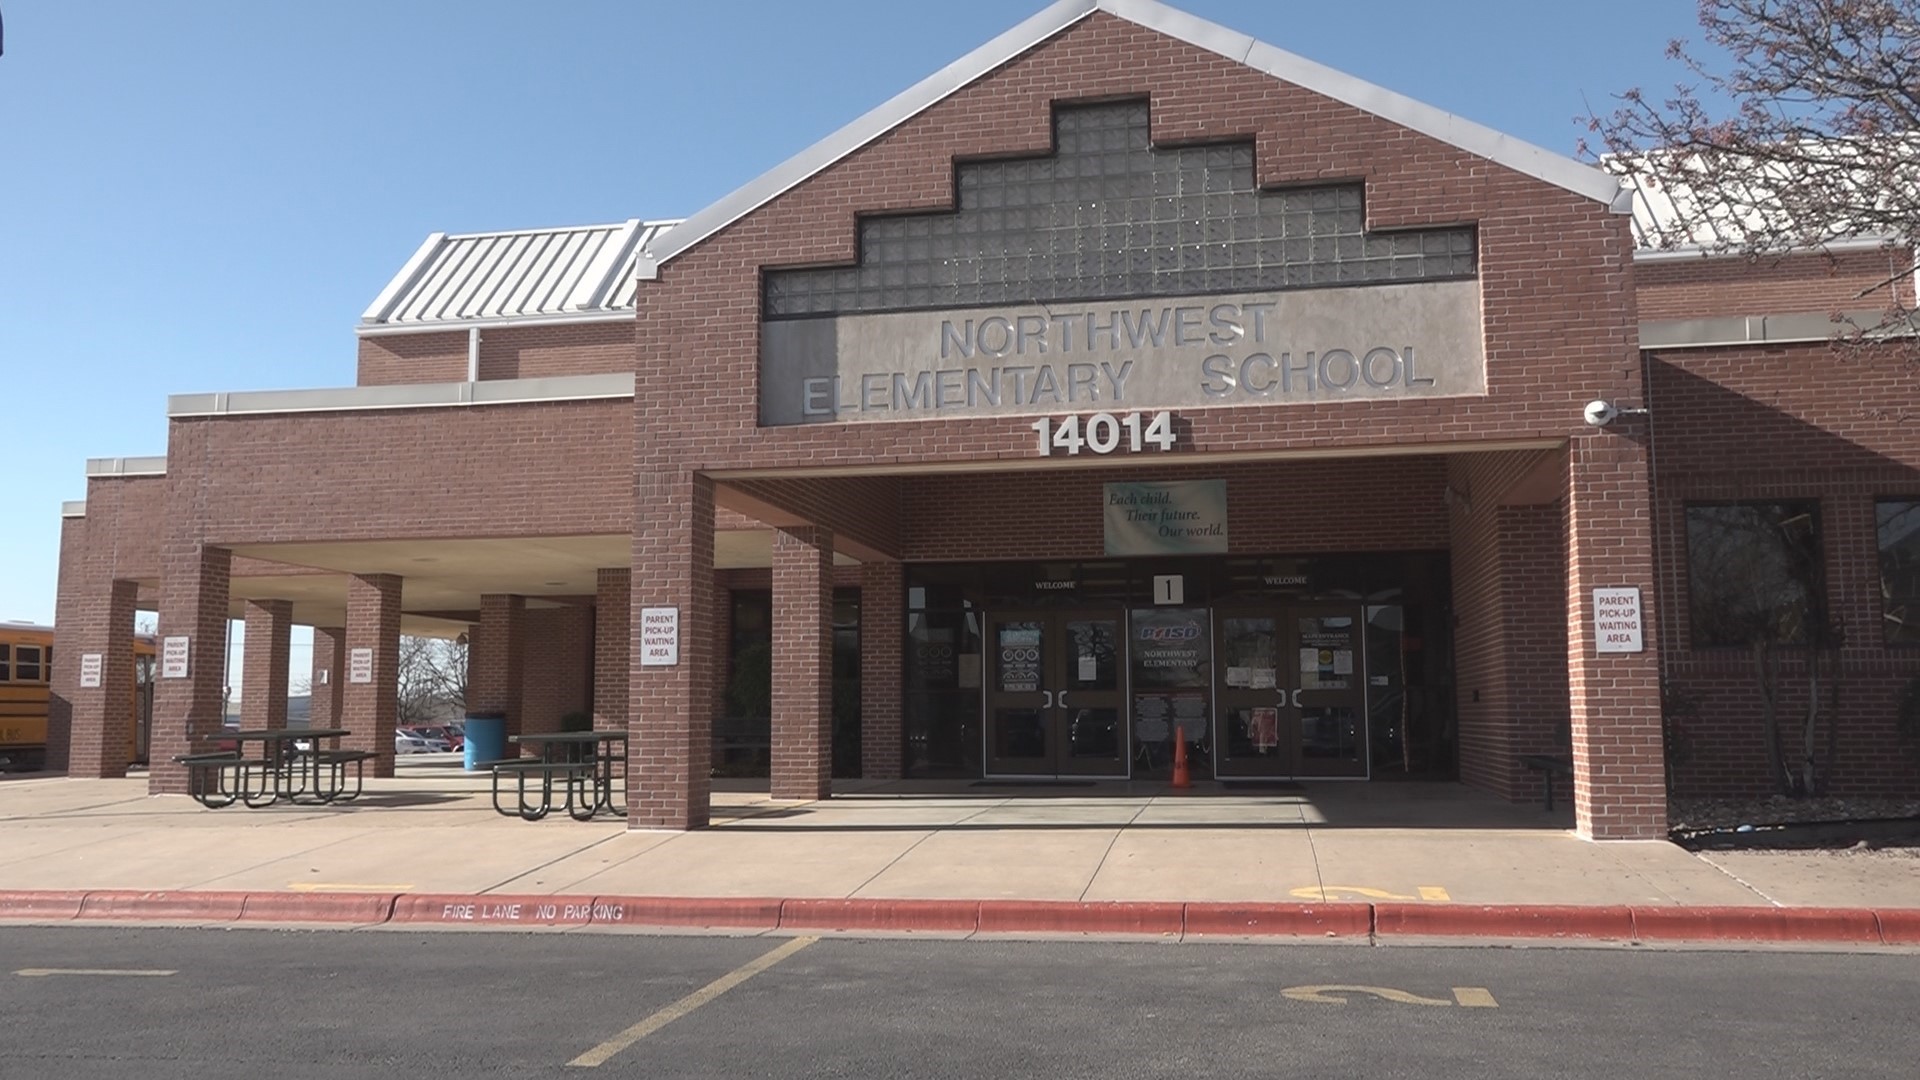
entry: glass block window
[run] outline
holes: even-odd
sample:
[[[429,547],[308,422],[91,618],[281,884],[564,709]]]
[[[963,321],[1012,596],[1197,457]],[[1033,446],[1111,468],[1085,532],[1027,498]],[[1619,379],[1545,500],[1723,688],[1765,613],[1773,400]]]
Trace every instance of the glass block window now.
[[[1825,604],[1818,504],[1809,500],[1724,504],[1691,504],[1686,507],[1689,589],[1693,644],[1697,647],[1742,646],[1758,643],[1807,644],[1810,632],[1819,626]]]
[[[1882,599],[1884,640],[1887,644],[1910,645],[1920,644],[1920,499],[1897,498],[1876,500],[1878,554]]]
[[[859,266],[766,271],[764,310],[769,319],[1055,301],[1214,294],[1469,278],[1477,272],[1474,230],[1468,227],[1366,233],[1360,184],[1265,190],[1255,187],[1253,142],[1151,148],[1145,101],[1056,109],[1054,156],[957,164],[957,206],[954,212],[863,218],[859,224]]]

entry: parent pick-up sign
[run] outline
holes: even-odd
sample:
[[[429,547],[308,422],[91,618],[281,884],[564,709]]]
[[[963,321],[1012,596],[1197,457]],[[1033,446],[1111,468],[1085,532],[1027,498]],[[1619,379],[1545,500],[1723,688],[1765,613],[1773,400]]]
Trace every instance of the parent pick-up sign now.
[[[1621,588],[1598,588],[1594,590],[1594,622],[1596,649],[1598,653],[1635,653],[1643,650],[1641,591],[1636,587]]]
[[[679,638],[678,607],[649,607],[641,610],[641,666],[672,666],[677,664]]]

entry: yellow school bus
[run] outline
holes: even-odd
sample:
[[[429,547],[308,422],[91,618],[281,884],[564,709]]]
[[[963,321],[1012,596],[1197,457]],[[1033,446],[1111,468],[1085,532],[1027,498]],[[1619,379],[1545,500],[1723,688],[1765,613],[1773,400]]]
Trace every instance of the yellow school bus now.
[[[0,771],[33,771],[45,765],[54,632],[51,627],[18,622],[0,623]],[[157,651],[152,635],[134,635],[134,678],[129,688],[135,720],[127,749],[129,761],[145,761],[151,721],[152,687]]]

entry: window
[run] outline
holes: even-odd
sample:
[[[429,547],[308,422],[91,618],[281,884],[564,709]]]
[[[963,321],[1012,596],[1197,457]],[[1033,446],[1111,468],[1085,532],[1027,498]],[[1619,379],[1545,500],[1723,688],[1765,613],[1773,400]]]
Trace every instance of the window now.
[[[1920,644],[1920,499],[1883,499],[1876,502],[1877,537],[1883,610],[1884,640],[1886,644]]]
[[[0,683],[11,682],[11,646],[7,644],[0,644]]]
[[[1824,627],[1824,603],[1818,505],[1813,500],[1724,504],[1699,504],[1686,506],[1689,593],[1693,643],[1695,647],[1740,646],[1756,643],[1805,644]]]
[[[44,679],[43,668],[42,651],[40,646],[18,645],[15,650],[14,671],[16,682],[40,682]]]

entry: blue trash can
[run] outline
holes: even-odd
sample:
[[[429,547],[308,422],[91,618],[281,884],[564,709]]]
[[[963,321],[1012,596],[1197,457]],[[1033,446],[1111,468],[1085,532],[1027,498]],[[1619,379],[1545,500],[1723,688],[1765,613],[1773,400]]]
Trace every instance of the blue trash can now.
[[[466,771],[474,771],[483,763],[498,760],[506,756],[506,718],[499,716],[470,716],[465,717],[464,731],[463,765]]]

